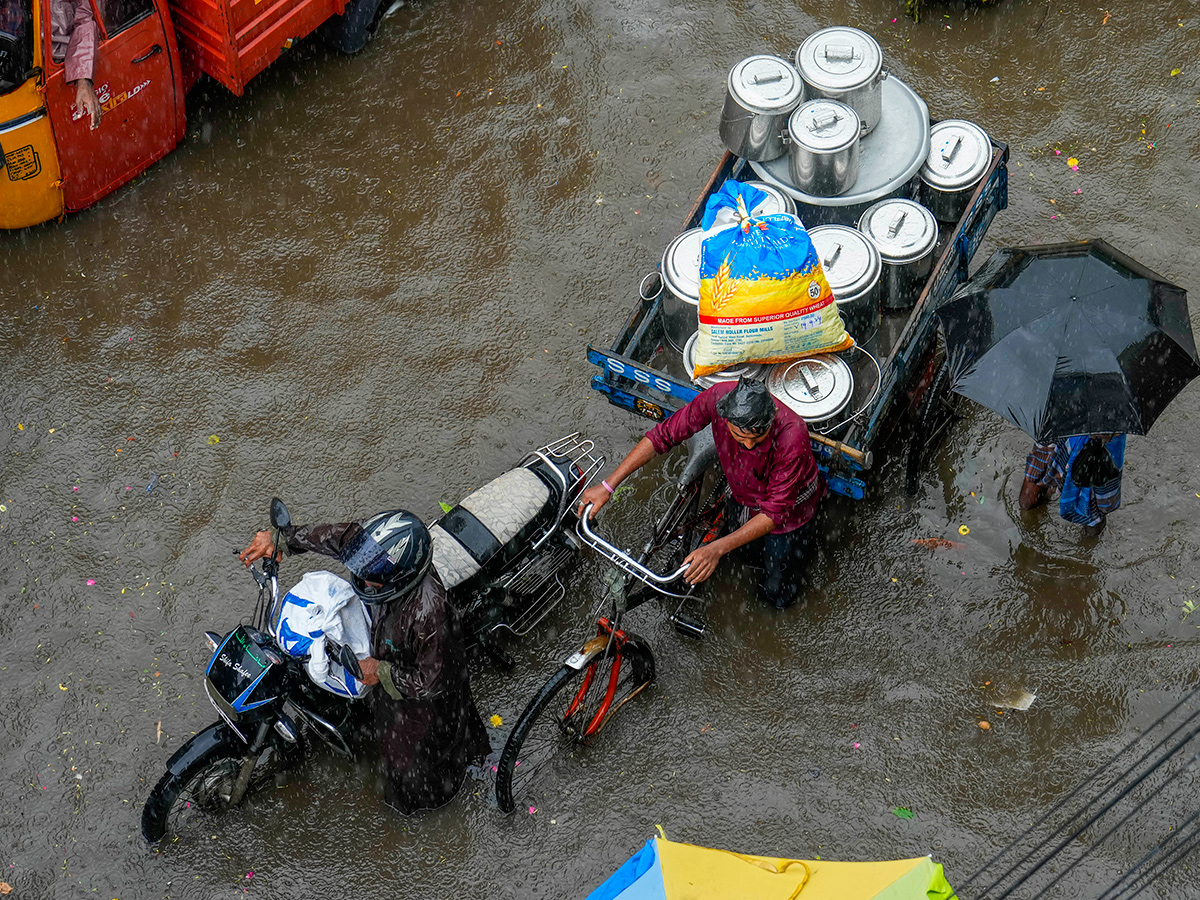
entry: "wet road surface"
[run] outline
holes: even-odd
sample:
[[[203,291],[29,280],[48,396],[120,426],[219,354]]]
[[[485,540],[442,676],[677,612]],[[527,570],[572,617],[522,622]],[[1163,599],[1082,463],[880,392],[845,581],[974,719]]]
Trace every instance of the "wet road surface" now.
[[[935,855],[953,882],[964,878],[1197,681],[1197,622],[1181,609],[1195,593],[1200,480],[1193,450],[1200,391],[1185,391],[1147,437],[1129,439],[1122,508],[1099,540],[1088,543],[1049,509],[1021,515],[1015,500],[1028,438],[981,410],[956,425],[913,501],[903,496],[899,453],[881,461],[866,502],[831,501],[808,604],[780,615],[758,607],[745,573],[730,569],[714,580],[710,638],[690,644],[651,606],[630,616],[658,655],[659,681],[586,757],[586,776],[532,811],[501,816],[474,780],[446,809],[407,822],[382,807],[368,771],[322,755],[281,788],[222,818],[203,839],[150,853],[137,835],[141,803],[172,752],[215,717],[202,693],[203,634],[249,616],[254,594],[230,553],[265,523],[269,497],[285,497],[298,520],[338,520],[399,503],[430,517],[549,437],[581,429],[616,461],[645,425],[589,390],[585,343],[608,343],[721,153],[716,128],[729,66],[753,52],[789,53],[815,27],[856,24],[881,41],[887,67],[924,97],[933,116],[970,118],[1010,145],[1010,208],[996,219],[977,263],[998,245],[1102,237],[1179,284],[1200,291],[1199,13],[1186,3],[1091,5],[1009,1],[983,13],[929,4],[919,26],[904,19],[900,2],[479,2],[422,0],[397,11],[362,55],[342,59],[304,42],[236,99],[211,85],[190,97],[188,140],[132,184],[67,222],[0,236],[3,442],[0,632],[0,876],[21,897],[359,897],[582,897],[662,825],[670,838],[783,856],[849,859]],[[553,619],[519,647],[513,675],[480,665],[475,688],[481,711],[509,723],[585,630],[602,575],[585,563]],[[639,476],[633,498],[607,514],[607,528],[636,542],[679,459]],[[1154,843],[1147,832],[1094,855],[1063,897],[1094,894]],[[1179,868],[1148,896],[1195,897],[1197,875]],[[989,702],[1008,689],[1036,692],[1031,710],[998,714]],[[959,545],[930,551],[912,541],[935,536]],[[1179,821],[1162,808],[1151,817],[1158,832]]]

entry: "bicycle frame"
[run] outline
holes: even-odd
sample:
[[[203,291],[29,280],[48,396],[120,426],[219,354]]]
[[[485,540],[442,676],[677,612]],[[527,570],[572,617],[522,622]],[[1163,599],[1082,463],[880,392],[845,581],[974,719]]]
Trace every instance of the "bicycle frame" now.
[[[701,637],[704,629],[702,617],[690,619],[683,614],[684,605],[694,599],[695,588],[675,585],[688,569],[686,562],[667,574],[655,571],[655,554],[666,549],[673,559],[677,548],[686,553],[720,534],[728,486],[720,474],[706,498],[703,477],[716,455],[710,440],[707,450],[702,444],[690,447],[689,463],[677,483],[677,492],[657,522],[638,559],[597,534],[589,520],[594,508],[586,506],[575,530],[580,543],[590,546],[621,574],[622,580],[600,603],[611,603],[611,614],[598,616],[596,633],[574,652],[525,707],[506,740],[497,765],[496,795],[500,808],[510,813],[514,807],[514,775],[527,786],[530,775],[549,757],[537,758],[540,753],[561,739],[577,746],[589,744],[627,703],[656,680],[653,650],[644,638],[620,627],[624,615],[656,594],[679,600],[679,607],[671,618],[679,630]],[[632,596],[624,589],[635,581],[639,586]]]
[[[601,617],[598,621],[598,633],[596,637],[588,641],[584,648],[567,660],[566,664],[578,669],[587,668],[584,678],[563,717],[564,721],[568,720],[576,713],[595,680],[599,660],[612,646],[619,650],[629,639],[626,633],[615,627],[607,617]],[[613,706],[621,671],[623,657],[617,652],[610,671],[604,697],[593,716],[581,732],[584,741],[596,735],[620,708],[648,686],[649,681],[642,683]]]
[[[727,489],[722,478],[711,493],[708,503],[689,517],[688,512],[700,498],[701,478],[683,486],[656,524],[654,532],[637,560],[597,534],[590,526],[591,505],[586,506],[576,526],[577,536],[625,576],[639,582],[649,589],[630,599],[622,591],[614,593],[612,617],[602,616],[597,621],[597,634],[564,663],[577,670],[586,670],[584,677],[563,717],[564,721],[569,720],[578,710],[594,683],[600,661],[610,654],[613,658],[603,699],[580,735],[585,740],[595,736],[621,707],[647,687],[649,682],[641,684],[613,706],[622,668],[623,657],[620,651],[629,637],[620,627],[624,614],[646,602],[655,594],[678,599],[682,602],[671,619],[679,625],[677,618],[684,602],[693,597],[694,585],[681,594],[666,587],[683,576],[690,565],[685,562],[669,574],[659,574],[644,565],[644,560],[671,541],[688,533],[699,523],[706,527],[700,543],[707,543],[719,535]],[[702,628],[690,627],[691,632],[702,634]]]

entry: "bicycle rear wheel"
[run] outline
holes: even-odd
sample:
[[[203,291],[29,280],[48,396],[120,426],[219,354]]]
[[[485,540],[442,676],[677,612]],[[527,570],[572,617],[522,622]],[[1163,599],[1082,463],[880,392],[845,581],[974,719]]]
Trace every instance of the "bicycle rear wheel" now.
[[[654,658],[644,639],[630,634],[622,647],[611,649],[580,669],[565,665],[552,676],[530,702],[517,721],[503,749],[497,769],[496,796],[499,807],[506,812],[531,802],[569,781],[573,775],[572,764],[584,747],[591,743],[620,708],[653,681],[655,675]]]

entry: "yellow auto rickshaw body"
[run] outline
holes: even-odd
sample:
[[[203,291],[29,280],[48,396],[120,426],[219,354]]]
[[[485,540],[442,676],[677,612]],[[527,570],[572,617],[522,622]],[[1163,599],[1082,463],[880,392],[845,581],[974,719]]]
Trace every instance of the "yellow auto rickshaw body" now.
[[[0,228],[11,229],[37,224],[62,215],[64,206],[60,167],[54,137],[41,83],[42,41],[33,40],[33,64],[28,78],[16,88],[0,96],[0,151],[3,155],[3,169],[0,173]],[[41,3],[32,3],[33,35],[41,34]]]

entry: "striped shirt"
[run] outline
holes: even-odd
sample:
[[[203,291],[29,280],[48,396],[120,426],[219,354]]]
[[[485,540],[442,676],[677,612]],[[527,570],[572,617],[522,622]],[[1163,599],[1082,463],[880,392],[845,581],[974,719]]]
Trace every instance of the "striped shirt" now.
[[[52,0],[50,5],[52,57],[55,62],[65,62],[64,78],[69,83],[82,79],[93,80],[99,33],[89,0]]]
[[[1066,520],[1085,525],[1097,525],[1110,513],[1117,509],[1121,502],[1121,475],[1102,485],[1092,488],[1080,488],[1071,479],[1071,467],[1077,455],[1088,443],[1090,435],[1072,436],[1058,443],[1037,443],[1027,457],[1024,476],[1035,484],[1060,492],[1060,516]],[[1119,472],[1123,466],[1126,435],[1116,435],[1105,445]]]

